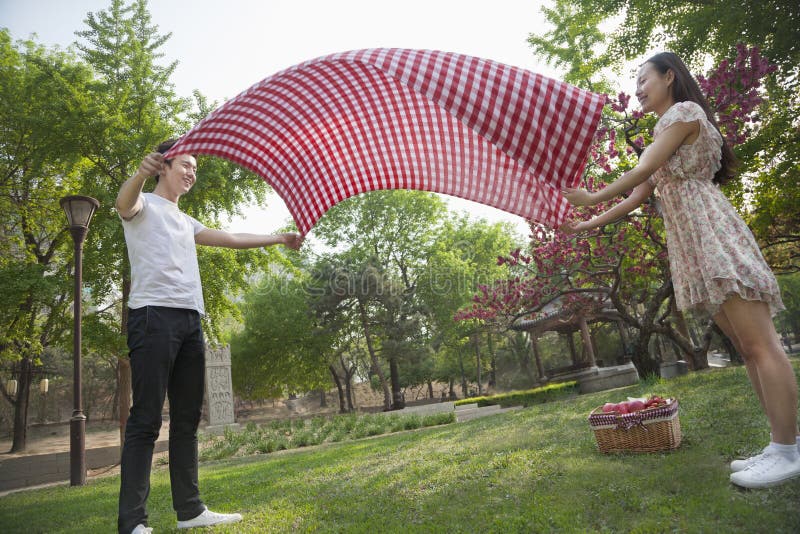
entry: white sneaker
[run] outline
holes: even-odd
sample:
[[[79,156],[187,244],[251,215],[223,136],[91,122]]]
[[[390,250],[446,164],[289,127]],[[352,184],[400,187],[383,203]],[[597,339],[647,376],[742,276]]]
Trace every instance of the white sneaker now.
[[[764,455],[772,450],[771,445],[767,445],[762,451],[762,452],[758,454],[745,459],[733,460],[730,464],[730,468],[733,473],[738,472],[743,470],[747,468],[764,456]]]
[[[152,533],[153,529],[149,527],[147,527],[142,524],[138,524],[133,530],[131,534],[148,534]]]
[[[213,512],[206,508],[201,514],[189,520],[182,521],[178,521],[177,526],[178,529],[186,529],[196,527],[204,527],[222,524],[234,523],[242,520],[242,515],[237,513],[231,514],[223,514]]]
[[[742,470],[748,467],[758,459],[771,448],[768,444],[759,454],[745,459],[739,460],[733,460],[730,465],[731,472],[737,472]],[[800,453],[800,435],[797,438],[797,443],[798,453]]]
[[[736,485],[751,489],[767,487],[779,484],[792,478],[800,476],[800,457],[796,456],[792,461],[782,454],[768,451],[761,454],[759,458],[746,468],[730,475],[730,481]]]

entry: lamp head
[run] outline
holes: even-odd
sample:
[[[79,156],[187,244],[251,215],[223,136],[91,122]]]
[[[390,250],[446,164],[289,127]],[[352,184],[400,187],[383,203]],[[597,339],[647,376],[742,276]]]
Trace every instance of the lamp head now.
[[[66,214],[70,228],[80,227],[88,229],[92,216],[100,204],[96,199],[87,196],[74,195],[61,198],[60,203]]]

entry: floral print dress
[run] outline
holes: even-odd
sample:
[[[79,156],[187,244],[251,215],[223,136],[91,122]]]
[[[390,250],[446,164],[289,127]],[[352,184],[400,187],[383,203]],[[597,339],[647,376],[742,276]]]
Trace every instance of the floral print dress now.
[[[765,301],[773,315],[784,309],[776,279],[763,257],[751,231],[712,179],[720,166],[722,139],[715,127],[709,122],[703,109],[693,101],[674,103],[658,121],[654,130],[654,137],[676,122],[688,122],[699,121],[701,127],[698,138],[691,145],[683,145],[648,179],[656,187],[664,220],[671,272],[677,307],[681,310],[693,309],[711,314],[717,313],[721,304],[735,293],[743,299]]]

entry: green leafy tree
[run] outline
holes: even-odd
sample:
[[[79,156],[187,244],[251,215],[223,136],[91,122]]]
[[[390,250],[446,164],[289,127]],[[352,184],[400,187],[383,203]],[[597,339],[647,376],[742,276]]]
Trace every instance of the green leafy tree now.
[[[314,267],[310,284],[311,304],[315,315],[323,328],[330,330],[341,324],[346,329],[359,329],[363,335],[370,361],[370,374],[376,375],[384,396],[384,409],[389,410],[400,396],[399,392],[394,396],[390,388],[385,371],[378,358],[382,345],[382,339],[377,331],[381,326],[380,319],[381,313],[386,311],[381,302],[386,299],[388,294],[396,290],[397,286],[377,267],[371,261],[359,262],[345,255],[322,258]]]
[[[85,87],[90,80],[90,72],[71,52],[47,49],[29,41],[13,44],[7,30],[0,30],[0,214],[3,238],[0,242],[0,283],[4,289],[0,294],[0,362],[7,364],[15,361],[19,371],[17,396],[13,397],[0,385],[0,391],[15,408],[12,452],[24,450],[26,443],[27,408],[33,369],[45,346],[68,342],[70,325],[72,240],[65,230],[65,218],[58,199],[74,187],[85,167],[73,141],[73,132],[82,126],[64,98],[62,88],[65,83],[75,87]]]
[[[317,225],[315,233],[326,245],[333,248],[347,246],[346,253],[339,254],[337,261],[344,269],[328,269],[328,273],[337,273],[364,289],[361,300],[354,298],[359,307],[358,319],[363,328],[370,328],[370,335],[364,335],[371,357],[377,358],[372,370],[379,376],[382,388],[387,389],[381,366],[377,364],[378,351],[388,364],[391,393],[386,403],[398,409],[403,407],[402,385],[400,364],[409,365],[421,360],[413,354],[419,351],[421,340],[415,325],[421,314],[416,292],[419,277],[423,276],[428,264],[428,251],[435,239],[436,233],[447,213],[445,203],[434,194],[416,191],[397,190],[393,191],[378,191],[351,198],[335,206]],[[380,340],[381,347],[372,342]]]
[[[479,373],[483,366],[479,363],[482,348],[489,350],[490,328],[478,321],[454,321],[455,314],[470,303],[478,287],[507,274],[507,267],[498,265],[497,258],[519,245],[508,224],[490,224],[484,221],[473,221],[463,215],[444,224],[431,248],[425,275],[420,278],[418,292],[427,312],[432,346],[441,353],[435,373],[437,379],[450,383],[458,379],[462,385],[462,394],[466,394],[466,382],[475,380],[482,389]],[[471,350],[475,355],[476,363],[465,366],[463,352]],[[474,373],[467,374],[467,369],[474,369]]]
[[[777,277],[781,291],[782,297],[786,310],[778,316],[778,331],[787,333],[791,332],[795,340],[800,340],[800,273],[793,273],[784,275]]]
[[[195,91],[193,108],[189,99],[177,97],[170,80],[176,64],[161,65],[162,51],[170,36],[160,34],[147,9],[147,2],[140,0],[127,4],[121,0],[113,0],[108,10],[87,14],[86,29],[76,33],[81,39],[77,46],[85,60],[96,73],[95,81],[85,95],[72,91],[74,105],[84,113],[86,126],[80,139],[82,152],[92,164],[84,175],[82,190],[100,200],[102,207],[93,222],[94,246],[86,248],[87,278],[97,302],[114,303],[113,307],[106,306],[106,319],[120,325],[120,335],[124,338],[127,321],[127,301],[130,288],[130,272],[121,223],[112,208],[120,185],[134,173],[142,157],[162,141],[179,133],[204,116],[215,106]],[[198,254],[206,304],[205,330],[210,340],[219,340],[221,333],[220,325],[226,316],[239,313],[231,299],[248,285],[248,275],[280,257],[276,251],[201,248]],[[202,157],[198,163],[198,180],[192,192],[180,201],[182,209],[210,227],[218,227],[225,217],[234,213],[244,203],[263,200],[268,189],[262,180],[224,160]],[[116,353],[119,370],[121,436],[128,411],[130,368],[124,351]]]
[[[170,35],[161,35],[151,20],[145,1],[112,0],[107,10],[87,14],[85,29],[78,32],[77,56],[71,51],[48,50],[27,42],[14,47],[6,30],[0,36],[3,74],[0,83],[2,115],[2,195],[0,209],[4,232],[0,275],[18,290],[11,295],[30,295],[19,303],[10,295],[3,295],[2,352],[19,356],[21,350],[10,343],[28,347],[27,355],[48,344],[70,345],[67,330],[71,290],[70,270],[71,248],[58,198],[67,194],[88,194],[101,201],[84,247],[85,321],[93,327],[84,331],[84,349],[118,368],[121,430],[127,416],[130,385],[124,338],[130,275],[122,228],[113,206],[119,186],[134,172],[142,157],[162,141],[185,130],[215,107],[196,91],[193,100],[178,97],[169,81],[176,63],[162,65],[162,51]],[[248,275],[284,257],[276,251],[200,249],[199,258],[204,283],[207,314],[204,322],[209,339],[219,340],[225,316],[239,313],[232,300],[249,282]],[[214,228],[243,204],[263,200],[268,190],[263,181],[222,159],[201,158],[198,184],[182,202],[182,209]],[[26,318],[13,311],[25,308]]]
[[[317,327],[315,319],[308,306],[306,284],[302,277],[274,273],[266,275],[248,292],[242,305],[244,326],[241,331],[233,335],[231,341],[232,375],[234,390],[240,397],[251,400],[280,397],[289,392],[313,390],[328,384],[328,363],[332,340],[328,333]]]
[[[604,18],[604,14],[581,9],[574,0],[555,0],[553,7],[545,6],[541,10],[552,27],[542,35],[530,35],[528,41],[539,56],[543,57],[551,64],[564,70],[564,81],[597,92],[613,92],[613,83],[604,77],[604,71],[615,64],[616,59],[607,51],[598,54],[598,48],[606,47],[607,37],[598,27]]]

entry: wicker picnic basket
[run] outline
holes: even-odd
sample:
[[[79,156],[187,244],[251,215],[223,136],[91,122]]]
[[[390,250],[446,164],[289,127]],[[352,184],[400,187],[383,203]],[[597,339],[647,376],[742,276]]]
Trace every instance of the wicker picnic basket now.
[[[628,414],[608,413],[602,412],[602,407],[595,408],[589,416],[589,423],[595,435],[599,450],[604,453],[625,452],[650,452],[674,449],[680,445],[681,439],[681,432],[678,414],[679,406],[677,399],[667,399],[667,405],[650,408]]]

